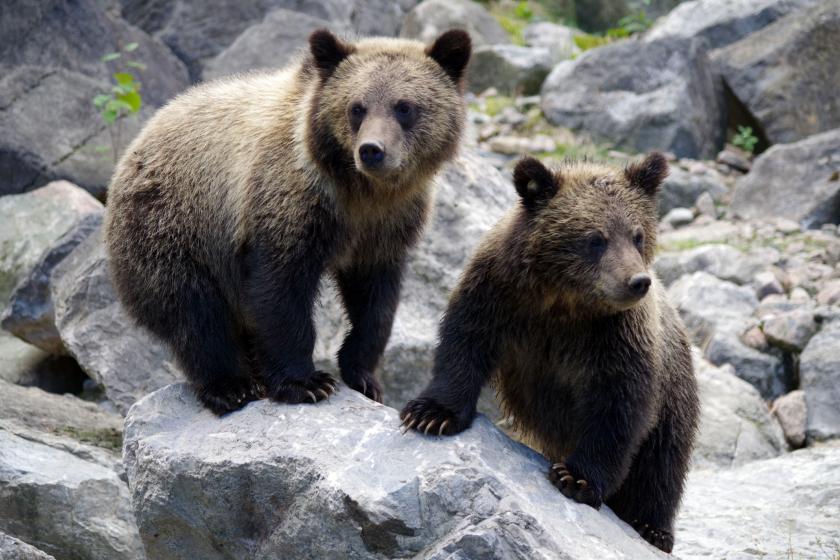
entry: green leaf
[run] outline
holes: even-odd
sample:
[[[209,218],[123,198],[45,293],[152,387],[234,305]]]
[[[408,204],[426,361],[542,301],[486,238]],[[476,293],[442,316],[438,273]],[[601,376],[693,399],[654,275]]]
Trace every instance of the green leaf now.
[[[108,95],[104,94],[100,94],[96,96],[95,96],[93,100],[93,102],[96,107],[100,107],[105,103],[112,98]]]
[[[102,116],[106,123],[110,125],[116,120],[118,113],[114,110],[109,110],[107,109],[102,112]]]
[[[118,96],[118,99],[126,103],[130,112],[135,113],[139,111],[141,107],[142,103],[142,99],[139,93],[133,90],[133,92],[123,95]]]
[[[113,78],[117,81],[118,84],[123,85],[131,85],[134,80],[134,76],[130,73],[126,72],[118,72],[113,74]]]
[[[135,61],[127,61],[126,64],[127,66],[135,68],[142,70],[146,69],[146,65],[143,63]]]
[[[121,57],[121,53],[116,52],[112,52],[105,55],[101,58],[102,62],[108,62],[119,59]]]
[[[126,52],[131,52],[137,49],[139,45],[137,42],[131,42],[133,43],[129,43],[123,47],[123,51]]]

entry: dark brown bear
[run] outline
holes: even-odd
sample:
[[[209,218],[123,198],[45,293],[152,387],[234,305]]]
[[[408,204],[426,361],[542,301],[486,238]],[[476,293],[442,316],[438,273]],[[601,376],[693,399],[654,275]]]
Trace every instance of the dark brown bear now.
[[[442,323],[432,382],[420,397],[408,403],[400,414],[405,424],[424,433],[453,434],[469,427],[476,413],[476,403],[482,386],[494,377],[506,410],[514,416],[518,430],[553,463],[548,476],[564,495],[598,509],[604,502],[652,544],[669,553],[673,546],[673,524],[682,493],[698,419],[698,399],[688,340],[678,317],[650,269],[656,243],[656,196],[668,167],[662,155],[656,154],[623,170],[587,163],[568,163],[553,173],[536,160],[527,157],[517,164],[513,181],[522,201],[488,234],[455,290]]]
[[[399,39],[366,39],[353,44],[343,42],[324,29],[310,35],[310,52],[298,62],[280,71],[248,74],[195,87],[158,112],[128,149],[117,169],[109,191],[106,232],[112,278],[121,301],[136,320],[171,345],[179,363],[203,403],[218,415],[238,408],[266,392],[270,398],[289,403],[318,402],[336,389],[333,377],[315,369],[312,358],[315,336],[311,312],[323,275],[335,278],[352,327],[337,357],[343,380],[351,387],[378,401],[382,393],[374,373],[391,331],[406,254],[420,234],[430,207],[430,182],[437,169],[456,152],[464,119],[463,78],[471,51],[469,35],[462,31],[445,32],[431,45]]]

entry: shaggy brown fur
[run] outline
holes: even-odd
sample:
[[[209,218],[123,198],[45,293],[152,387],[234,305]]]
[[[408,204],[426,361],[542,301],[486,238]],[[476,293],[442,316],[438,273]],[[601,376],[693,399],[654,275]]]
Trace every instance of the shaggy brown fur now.
[[[113,280],[121,301],[138,321],[169,343],[201,400],[218,414],[239,408],[265,391],[272,399],[288,402],[320,401],[336,388],[331,375],[316,371],[311,360],[315,337],[311,311],[322,275],[335,277],[352,326],[337,358],[346,384],[378,401],[382,394],[374,373],[390,333],[406,253],[419,236],[430,206],[430,180],[438,168],[456,152],[463,123],[462,79],[470,54],[470,37],[463,31],[446,32],[428,47],[415,41],[374,38],[349,44],[320,29],[310,36],[310,53],[299,62],[277,72],[244,75],[195,87],[158,112],[128,149],[115,174],[109,192],[106,233]]]
[[[442,324],[433,380],[420,397],[407,404],[401,415],[406,425],[426,433],[453,434],[467,428],[475,416],[480,387],[494,375],[505,408],[514,416],[519,431],[554,463],[548,476],[564,495],[597,508],[604,502],[656,547],[669,552],[673,545],[673,523],[682,492],[698,420],[698,398],[688,342],[677,314],[666,300],[664,290],[650,270],[656,243],[656,192],[668,169],[662,155],[655,154],[623,171],[589,163],[569,163],[553,173],[529,157],[518,163],[513,178],[522,201],[485,239],[454,292]]]

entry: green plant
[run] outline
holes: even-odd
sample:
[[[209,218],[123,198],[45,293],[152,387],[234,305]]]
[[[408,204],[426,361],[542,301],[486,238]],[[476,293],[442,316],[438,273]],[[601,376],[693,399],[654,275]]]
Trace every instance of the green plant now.
[[[517,18],[529,21],[533,18],[533,12],[529,5],[527,0],[522,0],[518,2],[514,9],[514,14]]]
[[[732,139],[732,144],[745,150],[750,153],[754,152],[756,144],[758,143],[758,139],[753,132],[752,128],[748,126],[738,126],[737,132]]]
[[[95,96],[92,103],[99,109],[100,115],[107,127],[111,142],[110,149],[115,162],[119,155],[121,144],[122,122],[124,118],[136,114],[142,106],[142,97],[140,93],[141,84],[129,69],[144,70],[146,65],[135,60],[128,59],[127,55],[138,48],[138,43],[128,43],[118,51],[105,54],[101,59],[104,64],[114,63],[117,71],[112,74],[113,82],[109,91]],[[99,151],[107,151],[109,147],[105,147]]]
[[[583,33],[574,35],[573,39],[576,45],[582,52],[590,49],[599,47],[609,43],[611,41],[610,37],[605,37]]]

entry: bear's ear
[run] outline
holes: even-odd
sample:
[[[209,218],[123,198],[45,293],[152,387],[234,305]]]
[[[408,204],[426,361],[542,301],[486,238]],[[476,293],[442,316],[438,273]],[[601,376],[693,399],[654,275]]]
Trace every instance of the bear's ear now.
[[[309,37],[310,50],[316,66],[323,77],[328,77],[343,60],[356,50],[352,45],[345,44],[338,39],[327,29],[319,29],[312,32]]]
[[[517,163],[513,175],[514,185],[526,208],[532,209],[550,200],[559,190],[559,182],[555,175],[538,160],[532,157],[526,156]]]
[[[642,161],[628,166],[625,170],[625,176],[631,185],[636,188],[640,189],[646,194],[653,197],[657,194],[659,187],[668,174],[668,165],[664,156],[658,152],[652,152]]]
[[[461,86],[467,65],[470,59],[472,49],[470,36],[467,32],[459,29],[452,29],[441,34],[426,50],[426,54],[436,61],[457,85]]]

